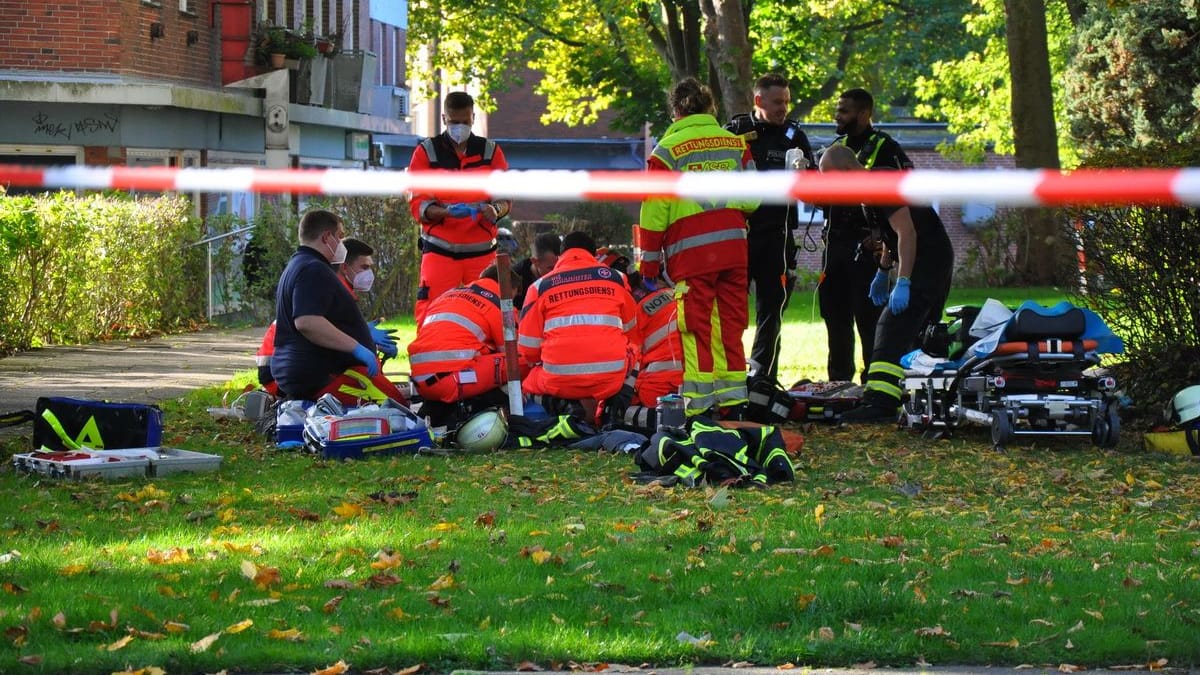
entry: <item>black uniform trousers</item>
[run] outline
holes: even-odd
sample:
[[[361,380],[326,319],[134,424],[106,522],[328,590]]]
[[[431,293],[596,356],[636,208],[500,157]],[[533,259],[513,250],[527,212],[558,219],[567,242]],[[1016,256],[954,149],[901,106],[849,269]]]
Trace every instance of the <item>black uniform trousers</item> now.
[[[914,279],[910,288],[910,299],[908,307],[899,314],[893,314],[885,302],[875,330],[875,338],[864,395],[864,404],[890,408],[899,405],[903,393],[899,383],[905,374],[899,363],[901,357],[917,348],[920,333],[928,322],[941,320],[951,285],[953,264],[951,258],[933,274],[926,274]]]
[[[794,278],[788,278],[789,261],[794,260],[795,248],[789,233],[781,225],[777,227],[751,228],[747,235],[749,276],[755,288],[756,329],[750,356],[759,366],[757,375],[777,379],[781,340],[782,316],[788,305],[794,285]]]
[[[847,381],[855,379],[855,330],[857,330],[864,368],[861,378],[866,379],[866,365],[870,363],[877,327],[882,308],[875,306],[868,297],[870,284],[878,268],[873,256],[865,253],[854,260],[859,239],[829,239],[826,243],[824,270],[818,288],[818,301],[821,316],[826,326],[828,345],[828,377],[830,381]]]

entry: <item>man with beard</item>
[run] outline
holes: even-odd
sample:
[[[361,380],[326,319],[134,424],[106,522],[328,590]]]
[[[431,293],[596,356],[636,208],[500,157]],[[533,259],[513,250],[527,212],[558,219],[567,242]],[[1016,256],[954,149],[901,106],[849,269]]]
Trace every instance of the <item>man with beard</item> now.
[[[855,373],[855,327],[858,333],[864,367],[862,378],[866,379],[865,366],[870,363],[881,308],[874,305],[867,296],[876,271],[885,267],[877,257],[878,243],[872,236],[862,208],[856,205],[825,206],[826,222],[824,233],[825,257],[818,289],[818,300],[821,314],[826,326],[828,341],[828,376],[830,381],[853,380]],[[860,165],[867,170],[880,169],[900,170],[913,168],[913,164],[897,142],[887,134],[872,127],[873,97],[865,89],[855,88],[846,91],[840,96],[835,113],[836,132],[840,135],[833,143],[844,145],[853,151]]]

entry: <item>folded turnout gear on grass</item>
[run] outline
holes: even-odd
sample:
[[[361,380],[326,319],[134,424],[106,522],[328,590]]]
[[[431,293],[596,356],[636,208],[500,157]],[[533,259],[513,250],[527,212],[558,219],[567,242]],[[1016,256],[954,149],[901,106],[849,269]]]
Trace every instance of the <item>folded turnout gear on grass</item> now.
[[[157,447],[161,445],[162,423],[162,411],[155,405],[131,403],[119,403],[58,397],[40,397],[36,403],[32,447],[53,450],[74,450],[84,447],[98,450],[109,449]]]
[[[687,434],[658,432],[640,453],[635,453],[635,461],[647,475],[673,477],[685,485],[695,486],[705,482],[711,485],[765,486],[795,480],[794,467],[786,451],[782,435],[776,426],[725,428],[702,416],[691,419]]]
[[[510,449],[525,448],[565,447],[578,440],[594,435],[598,432],[595,427],[573,415],[560,415],[552,417],[535,419],[520,415],[508,415],[508,435],[501,447]]]

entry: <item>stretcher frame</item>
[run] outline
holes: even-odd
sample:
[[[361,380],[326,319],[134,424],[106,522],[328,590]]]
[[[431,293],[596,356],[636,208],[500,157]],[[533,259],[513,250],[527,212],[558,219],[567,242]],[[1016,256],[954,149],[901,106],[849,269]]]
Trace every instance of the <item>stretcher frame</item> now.
[[[993,447],[1002,449],[1019,437],[1057,436],[1087,437],[1098,447],[1114,447],[1119,440],[1120,428],[1115,379],[1106,375],[1088,375],[1084,371],[1099,365],[1100,359],[1095,351],[1097,343],[1093,340],[1074,341],[1052,339],[1033,342],[1002,342],[991,354],[970,357],[954,371],[906,375],[902,384],[907,395],[900,418],[901,426],[922,431],[931,436],[944,436],[966,423],[989,426]],[[1042,371],[1034,375],[1035,391],[1012,390],[1005,369],[1034,366],[1043,366]],[[1067,365],[1075,366],[1080,375],[1061,376]]]

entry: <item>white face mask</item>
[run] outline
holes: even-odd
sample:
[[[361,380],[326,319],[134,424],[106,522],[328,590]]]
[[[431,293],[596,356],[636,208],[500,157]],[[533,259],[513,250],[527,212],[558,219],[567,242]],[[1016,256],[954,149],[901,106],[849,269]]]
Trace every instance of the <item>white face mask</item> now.
[[[338,265],[344,263],[347,256],[347,248],[343,242],[339,241],[337,246],[333,253],[333,257],[329,260],[331,265]]]
[[[372,269],[364,269],[357,273],[354,278],[352,284],[353,288],[357,291],[366,292],[370,292],[375,278]]]
[[[446,132],[452,141],[458,144],[464,143],[471,136],[471,125],[451,123],[447,125]]]

